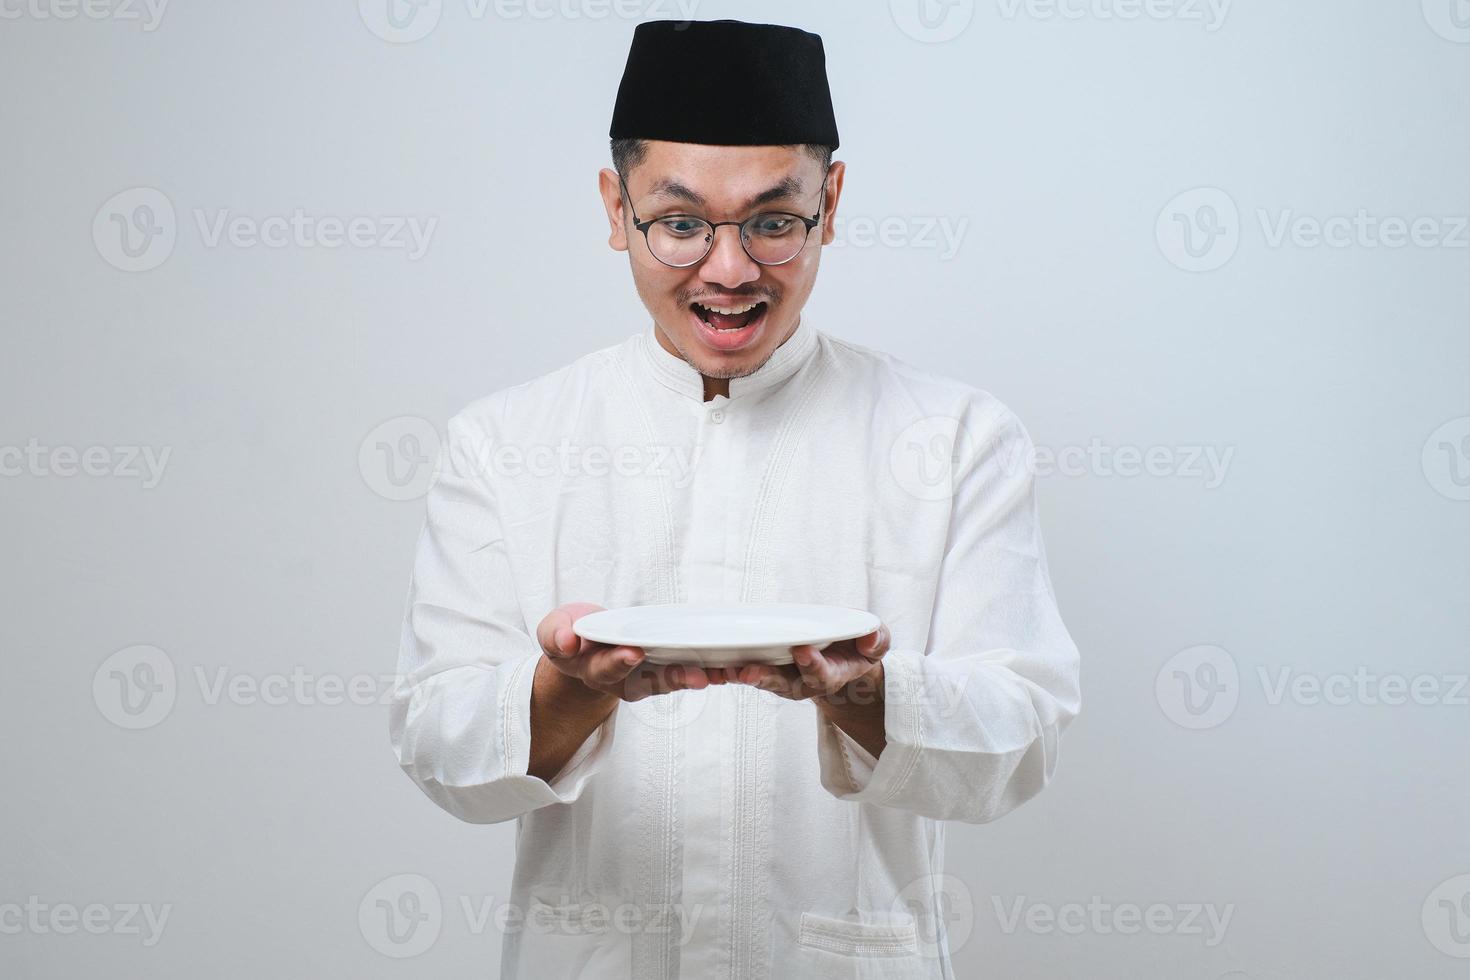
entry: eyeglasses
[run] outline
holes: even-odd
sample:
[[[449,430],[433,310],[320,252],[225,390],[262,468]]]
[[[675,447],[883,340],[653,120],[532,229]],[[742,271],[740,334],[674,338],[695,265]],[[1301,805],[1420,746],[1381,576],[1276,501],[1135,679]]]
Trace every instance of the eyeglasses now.
[[[661,263],[674,268],[686,268],[701,262],[712,249],[716,230],[725,224],[739,227],[741,245],[748,256],[759,264],[769,266],[783,265],[795,259],[804,248],[811,230],[819,223],[825,200],[825,176],[817,213],[809,218],[786,212],[763,212],[741,221],[710,222],[697,216],[677,213],[643,221],[639,220],[623,177],[618,177],[632,214],[634,227],[644,235],[650,252]]]

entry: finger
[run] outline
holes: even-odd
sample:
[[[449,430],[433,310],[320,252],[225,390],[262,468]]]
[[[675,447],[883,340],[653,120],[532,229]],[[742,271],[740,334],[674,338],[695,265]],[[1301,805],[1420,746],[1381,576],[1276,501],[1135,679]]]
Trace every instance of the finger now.
[[[686,665],[672,664],[654,664],[645,662],[639,665],[628,678],[626,683],[630,693],[640,698],[649,696],[668,694],[675,691],[687,689],[690,683],[690,670]],[[702,671],[698,671],[702,679]]]
[[[574,638],[577,644],[576,655],[585,657],[597,652],[619,648],[616,644],[607,644],[582,637],[574,633]],[[623,649],[635,649],[630,647],[623,647]]]
[[[586,643],[573,630],[572,625],[578,619],[592,612],[601,611],[602,607],[592,603],[582,602],[565,603],[549,612],[538,626],[537,639],[544,652],[549,656],[559,659],[575,656],[586,652]]]
[[[644,653],[640,648],[623,646],[606,646],[588,654],[583,679],[594,686],[610,687],[624,684],[631,673],[639,668],[644,659]]]
[[[604,646],[585,639],[580,636],[569,626],[559,628],[555,631],[554,638],[557,649],[566,656],[572,657],[584,655]]]
[[[796,665],[786,665],[776,668],[775,676],[766,689],[785,697],[798,700],[807,698],[818,692],[805,679]]]
[[[537,640],[543,651],[549,656],[560,659],[568,656],[570,651],[561,644],[558,634],[564,635],[571,632],[570,626],[571,622],[570,617],[560,608],[548,613],[537,628]]]
[[[749,683],[765,691],[789,698],[799,698],[805,696],[805,690],[799,670],[792,666],[751,665],[747,668],[752,679]]]
[[[548,655],[558,659],[570,659],[590,652],[589,647],[590,642],[578,636],[571,626],[572,619],[562,611],[548,629],[548,642],[542,645]]]
[[[793,648],[793,657],[803,680],[814,689],[827,692],[837,685],[836,664],[823,653],[811,645]]]
[[[685,664],[670,664],[665,667],[663,681],[667,690],[701,690],[708,686],[709,680],[703,667]]]
[[[880,659],[888,650],[891,640],[891,635],[886,625],[880,624],[879,628],[871,633],[858,638],[855,649],[863,656],[870,660]]]

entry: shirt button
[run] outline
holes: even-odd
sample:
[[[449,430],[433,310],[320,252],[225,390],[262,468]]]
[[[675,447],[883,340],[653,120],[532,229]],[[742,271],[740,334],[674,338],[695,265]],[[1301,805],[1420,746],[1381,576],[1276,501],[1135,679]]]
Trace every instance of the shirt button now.
[[[717,424],[722,422],[726,416],[722,409],[715,409],[710,412],[710,419],[712,422]]]

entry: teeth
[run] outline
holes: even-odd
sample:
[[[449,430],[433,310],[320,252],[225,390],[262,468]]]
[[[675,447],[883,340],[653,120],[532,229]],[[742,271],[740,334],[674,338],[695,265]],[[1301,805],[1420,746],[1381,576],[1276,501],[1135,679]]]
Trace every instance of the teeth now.
[[[729,308],[709,306],[697,303],[695,304],[705,310],[724,315],[739,315],[750,311],[760,304],[758,301],[744,306]]]

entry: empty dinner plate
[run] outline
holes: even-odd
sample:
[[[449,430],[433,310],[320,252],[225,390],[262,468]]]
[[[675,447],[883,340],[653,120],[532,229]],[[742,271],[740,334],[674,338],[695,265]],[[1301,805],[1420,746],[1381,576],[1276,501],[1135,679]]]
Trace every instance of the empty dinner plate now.
[[[677,663],[714,667],[755,663],[777,665],[793,663],[790,647],[807,644],[821,647],[831,642],[854,638],[873,632],[880,626],[880,619],[872,613],[842,606],[786,603],[740,604],[693,603],[642,605],[594,612],[577,619],[571,628],[577,635],[596,642],[643,648],[647,662],[658,664]]]

